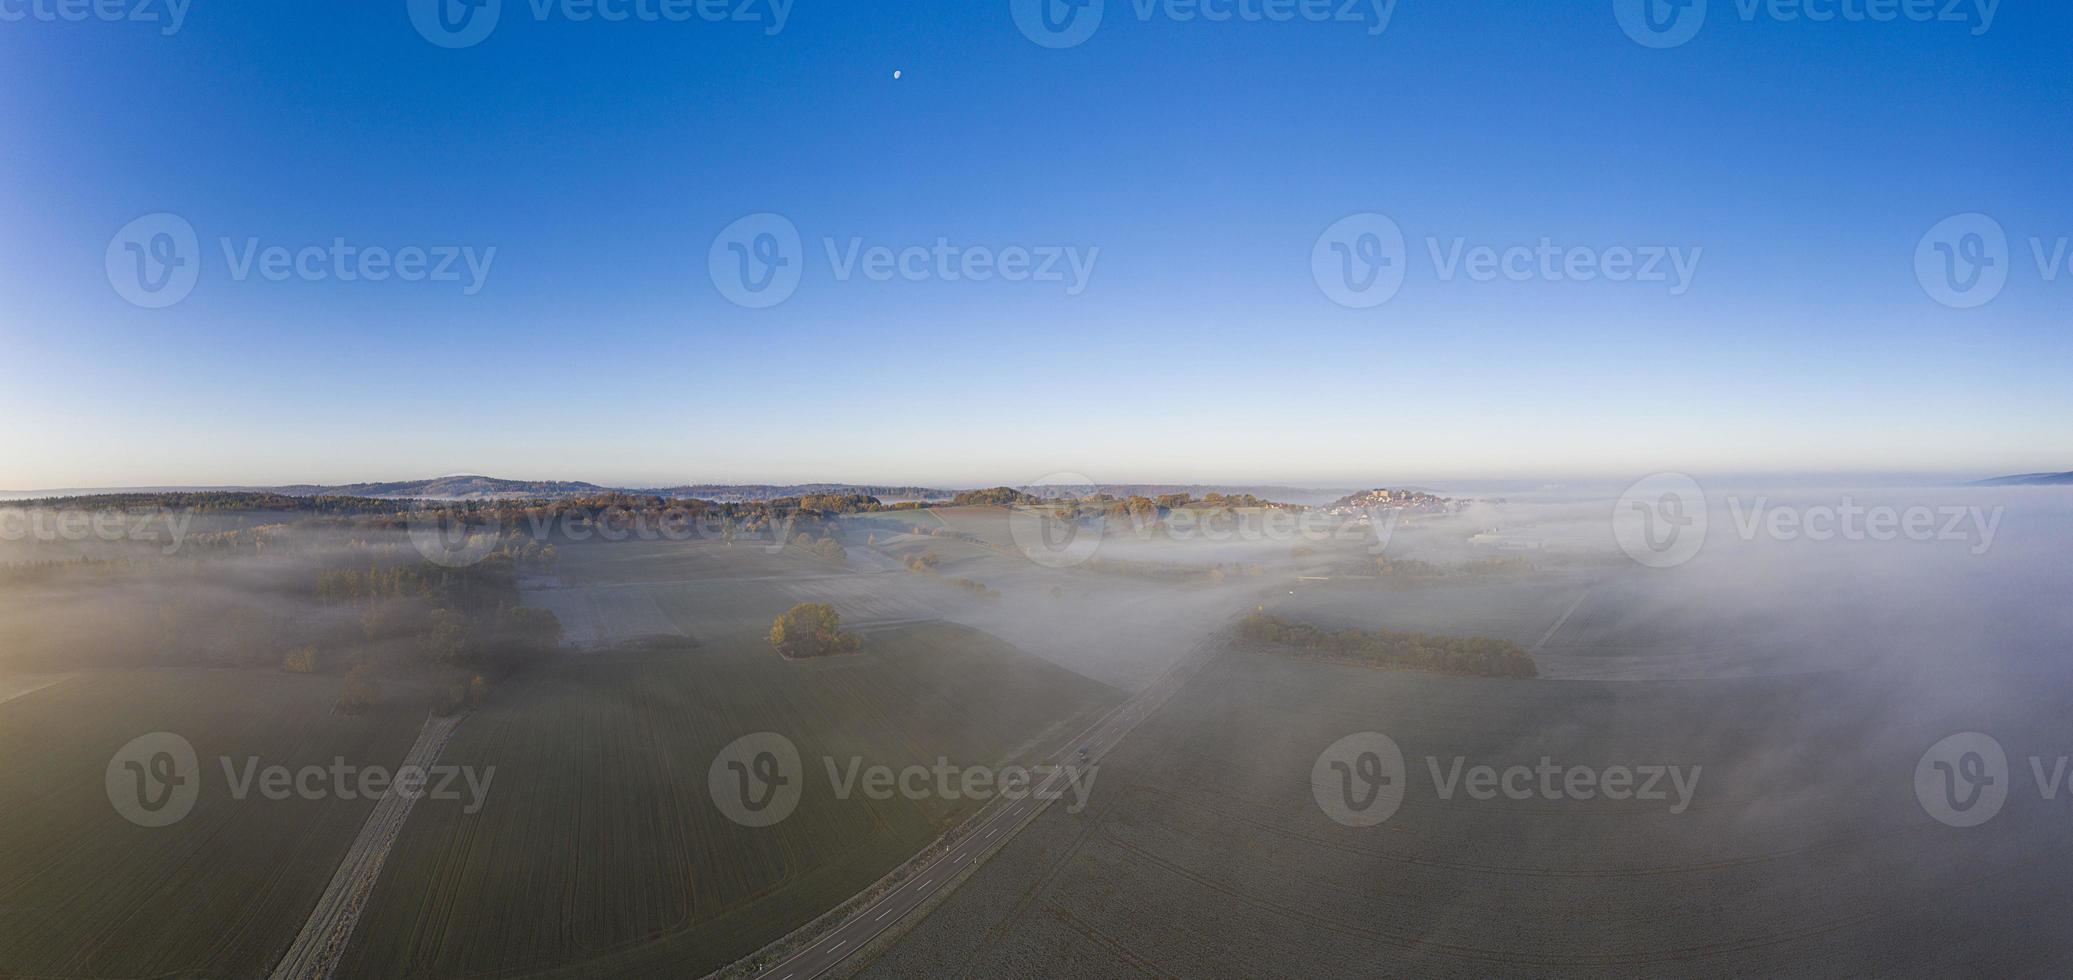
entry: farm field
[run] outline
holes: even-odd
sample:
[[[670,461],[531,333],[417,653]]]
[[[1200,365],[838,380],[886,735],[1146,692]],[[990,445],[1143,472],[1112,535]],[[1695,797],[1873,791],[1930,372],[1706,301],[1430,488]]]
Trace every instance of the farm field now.
[[[789,549],[776,554],[738,542],[732,549],[717,541],[641,543],[566,548],[557,566],[558,586],[527,588],[527,602],[554,610],[575,647],[604,648],[645,635],[685,636],[699,642],[729,634],[760,635],[776,615],[796,602],[829,602],[842,613],[845,628],[868,630],[939,619],[967,625],[1106,685],[1130,691],[1154,677],[1231,617],[1263,599],[1265,580],[1241,579],[1217,586],[1204,582],[1177,584],[1052,568],[958,540],[879,531],[876,547],[862,543],[867,535],[852,528],[849,563],[836,564]],[[968,577],[1002,593],[1000,600],[981,600],[947,583],[907,571],[898,560],[926,551],[940,556],[942,577]]]
[[[650,654],[596,653],[541,671],[469,717],[441,759],[496,770],[495,791],[477,816],[435,809],[412,815],[347,952],[340,975],[433,978],[520,974],[545,977],[695,976],[746,955],[848,898],[978,808],[976,800],[836,798],[823,758],[902,767],[946,758],[959,765],[1025,760],[1121,698],[1117,692],[1015,650],[983,633],[940,622],[871,630],[861,655],[795,663],[776,657],[748,613],[710,621],[702,613],[745,603],[781,609],[792,599],[766,581],[755,603],[735,585],[678,588],[661,604],[700,640],[699,648]],[[729,821],[708,795],[707,768],[721,748],[743,735],[777,731],[796,744],[807,773],[798,810],[776,826],[754,830]]]
[[[0,977],[264,977],[293,939],[372,806],[368,800],[233,798],[218,758],[229,757],[241,768],[255,755],[263,765],[329,765],[336,756],[356,765],[396,766],[424,718],[419,702],[402,697],[357,718],[331,714],[338,679],[258,670],[171,669],[86,672],[0,704],[0,840]],[[175,824],[157,829],[133,825],[114,809],[102,778],[112,756],[134,737],[163,730],[191,741],[200,763],[201,786],[192,812]]]
[[[1376,579],[1346,578],[1322,582],[1290,582],[1264,602],[1266,611],[1323,628],[1383,628],[1459,636],[1485,635],[1531,648],[1590,585],[1590,580],[1574,575],[1545,573],[1526,576],[1519,580],[1485,584],[1416,586],[1394,589]]]
[[[1076,816],[1054,805],[859,976],[888,979],[921,976],[1617,976],[2062,974],[2069,964],[2059,924],[2073,908],[2073,883],[2055,870],[2073,857],[2062,802],[2012,800],[1991,833],[1970,833],[1933,822],[1912,797],[1910,776],[1922,747],[1965,723],[1963,711],[1904,711],[1905,688],[1863,676],[1664,682],[1495,681],[1366,670],[1227,651],[1107,758],[1093,804]],[[1498,765],[1651,763],[1704,766],[1688,809],[1672,813],[1669,802],[1441,797],[1426,759]],[[1393,735],[1405,756],[1404,804],[1385,823],[1355,828],[1330,820],[1312,793],[1312,765],[1337,738],[1365,730]],[[2065,744],[2071,725],[2024,733],[2023,744]],[[2039,693],[2011,710],[2042,718],[2050,696]],[[1986,949],[1964,941],[1989,929],[2005,939]],[[1875,742],[1847,737],[1871,725],[1884,732]]]
[[[926,513],[950,530],[975,535],[986,542],[1003,547],[1012,547],[1014,543],[1009,527],[1009,509],[1004,507],[980,506],[930,507]],[[892,515],[905,521],[907,514]]]
[[[563,549],[553,582],[530,582],[523,592],[527,602],[554,612],[563,626],[568,644],[578,648],[605,647],[643,637],[687,637],[699,642],[732,634],[761,634],[777,614],[801,601],[829,602],[843,614],[846,629],[941,618],[940,602],[953,598],[929,583],[916,581],[901,567],[878,571],[860,569],[869,550],[857,544],[848,563],[830,562],[791,548],[773,553],[753,542],[688,541],[575,546]]]
[[[1012,552],[1006,553],[953,538],[879,532],[877,551],[902,558],[929,552],[939,556],[941,576],[973,579],[1000,593],[1001,601],[973,601],[949,586],[909,574],[905,584],[919,600],[939,609],[941,616],[1000,637],[1029,652],[1125,691],[1136,691],[1231,619],[1273,594],[1275,578],[1235,578],[1223,583],[1163,581],[1074,567],[1050,568]],[[947,526],[1011,545],[1004,508],[965,507],[934,509]],[[1168,546],[1159,557],[1177,562],[1205,556],[1185,547]]]

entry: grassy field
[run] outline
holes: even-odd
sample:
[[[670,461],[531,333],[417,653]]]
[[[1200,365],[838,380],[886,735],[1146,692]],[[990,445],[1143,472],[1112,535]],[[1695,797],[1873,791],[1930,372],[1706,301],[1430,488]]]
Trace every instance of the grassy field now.
[[[331,714],[338,679],[252,670],[187,669],[83,673],[0,704],[0,974],[37,977],[263,977],[290,943],[371,806],[365,801],[232,798],[217,757],[301,767],[343,757],[354,764],[393,766],[400,760],[422,719],[422,709],[401,708],[405,698],[356,718]],[[192,742],[201,763],[202,786],[193,811],[177,824],[155,829],[132,825],[114,810],[103,783],[110,756],[133,738],[159,730],[177,733]]]
[[[2057,924],[2073,906],[2063,802],[2012,801],[1990,834],[1937,825],[1912,798],[1910,777],[1921,749],[1970,715],[1922,716],[1874,678],[1834,676],[1655,683],[1513,682],[1381,672],[1230,652],[1210,666],[1108,759],[1093,804],[1077,816],[1054,806],[862,975],[868,977],[1126,975],[1209,977],[1411,976],[2063,975],[2068,964]],[[1426,760],[1533,766],[1544,754],[1566,764],[1701,764],[1705,772],[1688,810],[1630,800],[1440,796]],[[1405,802],[1386,822],[1361,828],[1334,823],[1312,795],[1313,763],[1338,738],[1370,729],[1394,736],[1405,755]],[[2024,744],[2065,744],[2069,723],[2025,734]],[[2025,704],[1996,706],[2035,718],[2052,700],[2040,690]],[[1987,949],[1967,940],[1989,932],[2006,938]]]
[[[1028,761],[1122,697],[1118,691],[1025,653],[984,632],[942,621],[930,599],[956,601],[957,594],[898,567],[880,572],[754,542],[687,541],[568,546],[552,576],[533,575],[527,598],[549,597],[599,636],[685,637],[692,641],[576,651],[493,685],[486,705],[465,718],[439,762],[496,771],[482,812],[438,800],[414,808],[372,892],[339,976],[694,976],[751,952],[848,898],[979,807],[980,800],[835,798],[823,757],[892,766]],[[429,692],[410,680],[385,679],[385,697],[365,716],[334,715],[337,674],[304,676],[263,668],[74,671],[5,677],[0,696],[0,978],[226,978],[266,976],[292,942],[371,810],[370,800],[232,798],[220,758],[289,766],[398,765],[422,724]],[[768,730],[790,737],[806,763],[804,800],[788,820],[766,830],[728,821],[709,797],[706,772],[718,750],[742,735]],[[199,756],[202,793],[191,815],[162,830],[134,826],[117,813],[103,784],[111,755],[135,737],[163,730],[187,737]],[[864,653],[825,661],[785,662],[768,647],[769,620],[797,601],[831,601],[865,637]]]
[[[443,761],[498,768],[490,804],[476,817],[439,809],[412,817],[344,962],[344,975],[392,977],[697,975],[744,955],[830,908],[887,871],[977,807],[972,801],[836,799],[822,757],[901,766],[932,763],[940,754],[959,764],[994,763],[1031,755],[1039,736],[1063,737],[1066,722],[1114,702],[1114,692],[964,628],[934,623],[873,632],[863,654],[816,663],[783,662],[758,635],[701,629],[701,648],[664,654],[599,654],[529,681],[468,720]],[[717,751],[739,736],[776,731],[795,742],[808,769],[799,810],[775,827],[751,830],[728,821],[708,796],[706,769]]]

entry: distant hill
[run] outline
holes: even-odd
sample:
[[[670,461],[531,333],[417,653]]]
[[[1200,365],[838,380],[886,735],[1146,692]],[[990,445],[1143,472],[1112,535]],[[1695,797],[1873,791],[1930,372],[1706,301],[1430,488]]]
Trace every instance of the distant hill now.
[[[1978,481],[1973,485],[1984,486],[2048,486],[2073,485],[2073,472],[2042,473],[2007,476],[1986,480]]]
[[[545,498],[589,495],[610,492],[610,488],[583,482],[561,481],[517,481],[470,475],[459,475],[426,480],[338,485],[297,485],[269,488],[276,492],[292,496],[345,496],[384,499],[429,499],[452,500],[514,498]]]
[[[296,496],[349,496],[382,499],[424,499],[451,500],[555,498],[588,496],[606,493],[622,493],[682,499],[702,499],[723,502],[749,502],[813,494],[864,494],[886,500],[946,500],[953,496],[951,491],[919,487],[820,483],[796,485],[736,485],[706,484],[656,488],[613,487],[578,481],[519,481],[471,475],[459,475],[426,480],[340,485],[300,485],[272,488],[275,492]]]
[[[1426,491],[1406,488],[1392,489],[1379,488],[1347,495],[1329,504],[1331,508],[1419,507],[1445,504],[1446,499]]]
[[[451,500],[550,499],[620,493],[680,499],[702,499],[725,503],[754,502],[812,494],[867,495],[886,502],[910,501],[947,502],[959,495],[959,490],[914,486],[835,483],[781,484],[691,484],[666,487],[615,487],[580,481],[523,481],[475,475],[453,475],[431,479],[327,485],[112,488],[0,493],[0,499],[70,497],[149,492],[267,492],[296,497],[336,496],[388,500]],[[1319,504],[1344,495],[1348,490],[1267,485],[1157,484],[1092,484],[1084,485],[1028,485],[1012,488],[1040,498],[1087,497],[1106,494],[1119,498],[1186,493],[1197,499],[1213,491],[1229,496],[1246,495],[1282,503]]]
[[[693,498],[724,502],[747,502],[815,494],[864,494],[887,502],[913,500],[947,500],[955,496],[954,491],[913,486],[859,485],[835,483],[816,483],[795,485],[687,485],[669,488],[629,491],[675,498]]]
[[[957,494],[950,503],[954,506],[983,506],[1006,507],[1039,502],[1042,498],[1013,488],[1003,486],[987,489],[969,491]]]
[[[1084,498],[1105,494],[1119,498],[1135,496],[1154,497],[1166,494],[1185,493],[1198,499],[1211,492],[1228,496],[1245,495],[1279,503],[1308,504],[1322,503],[1347,493],[1346,489],[1322,489],[1275,485],[1127,484],[1047,485],[1024,485],[1013,488],[1043,498],[1069,497]]]

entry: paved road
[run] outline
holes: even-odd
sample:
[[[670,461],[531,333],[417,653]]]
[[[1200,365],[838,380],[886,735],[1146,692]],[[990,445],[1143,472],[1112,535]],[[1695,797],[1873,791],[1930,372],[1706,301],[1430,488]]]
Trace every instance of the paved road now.
[[[1214,655],[1214,648],[1194,650],[1137,695],[1111,711],[1068,742],[1047,762],[1062,767],[1028,796],[1000,809],[938,858],[915,871],[903,882],[801,951],[756,975],[756,980],[810,980],[835,967],[942,890],[974,859],[1017,831],[1061,793],[1063,788],[1055,786],[1082,746],[1088,748],[1088,765],[1096,764],[1139,724],[1153,713]]]

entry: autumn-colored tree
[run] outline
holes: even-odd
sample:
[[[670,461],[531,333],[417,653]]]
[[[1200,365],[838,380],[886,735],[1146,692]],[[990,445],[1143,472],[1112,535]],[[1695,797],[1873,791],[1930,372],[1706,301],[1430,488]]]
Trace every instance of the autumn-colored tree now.
[[[769,635],[770,642],[783,655],[794,658],[829,656],[856,651],[861,645],[860,637],[840,630],[840,616],[832,606],[824,603],[799,603],[775,619]]]
[[[315,647],[306,646],[289,651],[283,658],[282,669],[289,672],[304,674],[315,673],[319,665]]]
[[[372,668],[362,663],[347,672],[337,704],[339,710],[348,714],[360,714],[380,699],[380,687],[374,678]]]

